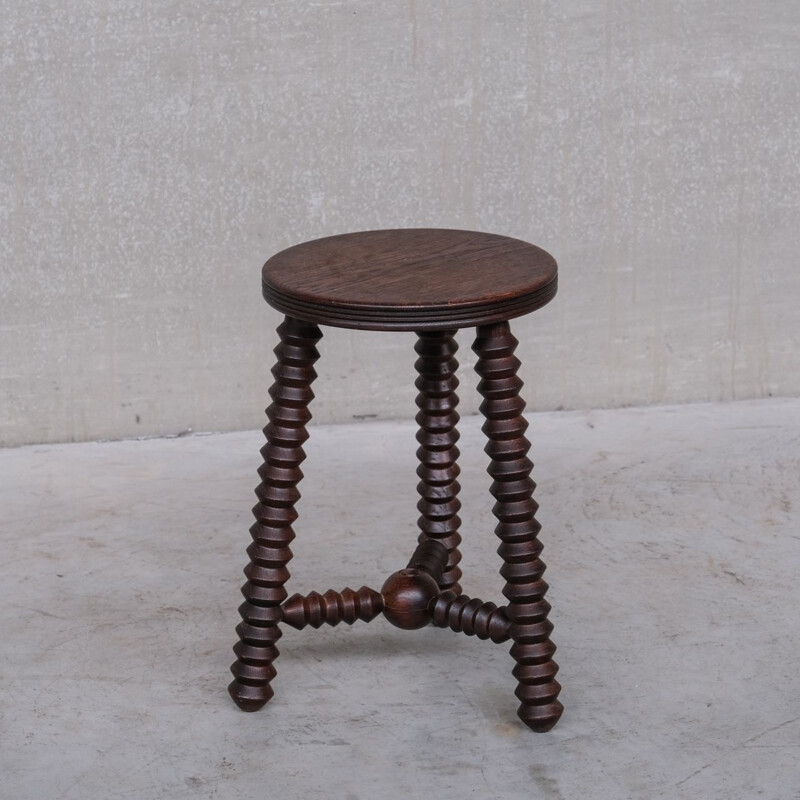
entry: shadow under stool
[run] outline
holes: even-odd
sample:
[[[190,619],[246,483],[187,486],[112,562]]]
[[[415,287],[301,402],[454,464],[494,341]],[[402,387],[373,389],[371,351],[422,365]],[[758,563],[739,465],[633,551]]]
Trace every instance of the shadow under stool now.
[[[297,628],[372,620],[381,613],[398,628],[415,629],[430,624],[501,643],[510,640],[521,720],[535,731],[549,731],[562,715],[547,602],[534,492],[518,366],[509,320],[536,310],[555,297],[558,265],[548,253],[531,244],[502,236],[458,230],[402,229],[345,234],[303,243],[273,256],[263,267],[263,294],[268,303],[284,314],[277,347],[260,476],[246,576],[230,694],[240,709],[254,712],[270,700],[282,623]],[[414,331],[416,336],[419,508],[419,543],[406,567],[390,576],[379,591],[366,587],[287,597],[288,569],[304,451],[318,342],[322,335],[319,325],[379,331]],[[476,327],[475,351],[491,483],[506,605],[500,606],[461,594],[457,425],[456,330]]]

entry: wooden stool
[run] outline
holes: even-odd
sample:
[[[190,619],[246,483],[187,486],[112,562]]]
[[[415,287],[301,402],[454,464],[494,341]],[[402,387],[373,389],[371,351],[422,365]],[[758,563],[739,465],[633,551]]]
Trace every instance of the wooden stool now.
[[[551,633],[540,541],[527,441],[514,339],[508,321],[549,303],[557,291],[557,264],[548,253],[528,243],[501,236],[456,230],[406,229],[356,233],[309,241],[276,254],[263,267],[263,294],[268,303],[286,315],[280,327],[265,444],[249,549],[244,594],[229,693],[240,708],[255,712],[271,699],[281,622],[297,628],[369,621],[381,613],[395,626],[411,630],[430,624],[498,642],[511,641],[520,717],[533,731],[548,731],[562,714]],[[379,592],[366,587],[287,598],[288,569],[304,451],[318,342],[321,324],[357,329],[416,332],[419,483],[419,544],[406,568],[390,576]],[[461,594],[460,579],[457,423],[456,328],[477,326],[475,344],[483,413],[495,516],[507,605],[501,607]]]

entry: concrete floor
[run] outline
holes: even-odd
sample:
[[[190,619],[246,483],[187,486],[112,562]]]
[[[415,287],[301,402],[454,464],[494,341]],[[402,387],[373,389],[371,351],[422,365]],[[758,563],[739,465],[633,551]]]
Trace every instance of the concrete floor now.
[[[800,798],[800,399],[727,404],[530,415],[541,516],[565,713],[551,734],[535,735],[517,723],[508,648],[437,629],[401,632],[379,618],[368,625],[285,633],[274,700],[261,713],[246,715],[235,708],[225,693],[261,438],[258,432],[112,443],[28,447],[0,452],[0,501],[3,545],[0,762],[2,798],[365,798],[726,798]],[[375,586],[404,563],[415,540],[414,423],[364,423],[312,429],[290,590]],[[501,600],[479,419],[465,418],[462,425],[465,591],[486,599]]]

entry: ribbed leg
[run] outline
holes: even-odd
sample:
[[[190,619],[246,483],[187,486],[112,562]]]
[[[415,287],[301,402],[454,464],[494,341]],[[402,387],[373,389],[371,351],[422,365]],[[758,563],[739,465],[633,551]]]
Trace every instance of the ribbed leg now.
[[[518,394],[523,382],[517,377],[519,362],[513,354],[518,343],[506,322],[479,327],[473,348],[479,357],[475,368],[481,377],[478,390],[484,398],[480,408],[486,419],[483,429],[488,438],[486,450],[492,460],[488,470],[494,480],[490,490],[497,501],[493,510],[498,522],[495,531],[502,542],[498,549],[504,563],[500,573],[507,580],[503,593],[508,598],[507,616],[511,621],[512,655],[517,663],[513,672],[518,681],[517,696],[521,702],[517,714],[533,730],[543,732],[553,727],[563,713],[563,706],[557,699],[561,687],[555,678],[558,668],[552,658],[556,648],[549,638],[553,625],[546,619],[551,605],[544,599],[548,584],[542,579],[546,564],[538,558],[542,548],[536,537],[541,527],[534,517],[538,507],[532,496],[535,485],[529,476],[533,466],[527,455],[530,445],[524,434],[527,424],[522,415],[525,403]]]
[[[250,530],[253,540],[247,551],[251,561],[244,571],[248,580],[241,589],[246,601],[238,609],[243,620],[236,629],[240,639],[234,648],[237,659],[231,667],[234,678],[228,690],[237,705],[245,711],[256,711],[274,696],[270,684],[276,673],[273,663],[279,653],[275,643],[280,637],[281,604],[287,595],[284,585],[289,577],[287,565],[292,556],[289,545],[295,536],[292,525],[297,516],[294,506],[300,496],[297,486],[303,475],[298,465],[306,458],[302,445],[308,437],[306,426],[311,416],[307,406],[313,397],[311,386],[316,374],[312,366],[319,356],[315,346],[322,334],[316,325],[287,317],[278,328],[281,343],[274,349],[278,361],[272,370],[274,382],[269,394],[273,401],[266,411],[269,423],[263,430],[267,441],[261,452],[264,462],[258,471],[262,481],[256,491],[258,502],[252,510],[256,520]]]
[[[459,417],[456,408],[458,403],[456,370],[458,366],[455,356],[458,346],[454,338],[455,331],[419,332],[415,350],[419,356],[415,364],[418,375],[415,385],[419,391],[416,401],[419,411],[416,417],[419,428],[417,439],[420,445],[417,451],[419,462],[417,473],[420,479],[417,489],[420,497],[417,507],[421,514],[418,520],[420,544],[427,538],[437,540],[447,548],[448,560],[439,582],[440,588],[460,594],[461,588],[459,584],[461,555],[458,549],[461,539],[459,532],[460,521],[458,514],[460,503],[457,497],[460,487],[457,479],[460,470],[456,462],[459,452],[456,443],[459,437],[456,427]]]

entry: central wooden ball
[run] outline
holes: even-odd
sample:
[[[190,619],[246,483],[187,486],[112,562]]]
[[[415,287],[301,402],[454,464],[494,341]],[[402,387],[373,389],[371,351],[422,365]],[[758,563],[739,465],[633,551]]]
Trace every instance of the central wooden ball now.
[[[440,595],[440,590],[435,580],[426,572],[412,568],[406,568],[391,575],[384,584],[381,590],[384,605],[383,614],[394,626],[408,630],[422,628],[430,622],[431,618],[428,608],[432,600]]]

